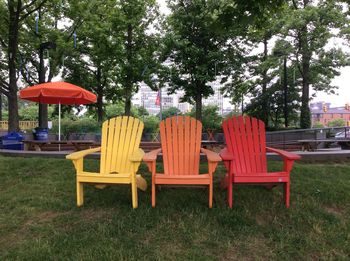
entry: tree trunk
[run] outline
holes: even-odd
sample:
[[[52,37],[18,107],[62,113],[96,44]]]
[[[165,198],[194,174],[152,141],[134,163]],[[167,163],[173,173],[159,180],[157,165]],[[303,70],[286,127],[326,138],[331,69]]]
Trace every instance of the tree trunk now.
[[[17,91],[18,91],[16,71],[16,59],[18,44],[19,22],[19,17],[20,9],[22,8],[22,4],[21,0],[18,0],[17,5],[15,11],[15,4],[12,0],[8,1],[9,17],[9,26],[8,59],[9,81],[8,109],[9,113],[9,120],[8,131],[19,131],[19,125],[18,104]]]
[[[127,34],[126,50],[127,54],[127,70],[126,75],[125,94],[125,114],[126,116],[130,116],[131,112],[131,105],[132,87],[133,85],[131,71],[132,61],[132,36],[133,32],[131,23],[128,25]]]
[[[97,112],[98,122],[102,122],[103,120],[103,86],[101,78],[102,78],[101,74],[101,70],[99,67],[97,70],[97,106]]]
[[[195,96],[196,110],[196,119],[200,121],[202,121],[202,95],[200,91],[197,91],[196,98]],[[197,90],[199,90],[202,88],[197,88]]]
[[[288,92],[287,75],[287,58],[288,57],[284,56],[284,109],[285,127],[287,128],[289,126],[288,117]]]
[[[48,128],[48,108],[47,104],[45,104],[39,103],[39,127],[42,128]],[[39,53],[39,70],[38,74],[39,78],[39,83],[45,83],[45,76],[46,72],[44,64],[43,54],[43,50],[44,51],[42,46],[40,46]]]
[[[267,81],[268,83],[267,76],[267,69],[265,69],[262,73],[262,100],[263,98],[262,105],[262,119],[265,124],[266,128],[268,126],[269,122],[269,117],[268,119],[269,113],[269,108],[267,92]],[[268,37],[265,35],[263,42],[264,44],[264,49],[263,62],[267,59],[268,53],[268,45],[267,47],[268,41]]]
[[[3,117],[2,116],[2,93],[0,93],[0,120],[1,122]]]
[[[311,53],[310,53],[308,44],[307,39],[307,28],[305,25],[300,34],[300,42],[302,57],[302,102],[300,120],[300,127],[303,129],[311,128],[311,116],[309,106],[309,95],[310,67]]]

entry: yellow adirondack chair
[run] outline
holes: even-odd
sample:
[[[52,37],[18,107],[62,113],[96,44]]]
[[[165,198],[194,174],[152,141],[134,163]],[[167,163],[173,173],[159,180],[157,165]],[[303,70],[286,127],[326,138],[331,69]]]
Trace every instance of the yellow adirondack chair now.
[[[135,118],[123,116],[110,119],[104,122],[102,126],[102,138],[101,147],[80,151],[67,155],[66,158],[73,161],[76,171],[77,206],[83,206],[83,183],[90,183],[102,187],[106,184],[131,184],[132,196],[132,205],[134,209],[138,207],[137,187],[145,191],[147,187],[147,183],[141,176],[136,174],[144,154],[143,150],[139,148],[142,133],[144,125],[141,121]],[[87,155],[101,150],[100,169],[100,173],[89,172],[83,171],[83,158]]]

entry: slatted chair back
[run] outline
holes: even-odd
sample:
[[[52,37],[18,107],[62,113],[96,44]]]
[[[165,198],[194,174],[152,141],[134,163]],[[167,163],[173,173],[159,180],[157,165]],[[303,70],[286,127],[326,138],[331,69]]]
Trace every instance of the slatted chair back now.
[[[262,174],[267,172],[266,153],[266,147],[265,126],[264,122],[255,118],[244,116],[239,116],[237,117],[233,117],[226,120],[222,124],[228,151],[233,154],[234,158],[233,170],[236,175],[251,175],[260,173]]]
[[[162,121],[160,125],[161,146],[163,155],[164,171],[164,175],[194,175],[199,174],[199,162],[201,142],[202,128],[201,122],[188,116],[174,116]]]
[[[102,126],[101,156],[100,167],[100,172],[108,174],[111,173],[126,173],[130,172],[132,167],[134,167],[129,160],[129,158],[133,153],[139,149],[142,133],[144,126],[143,122],[135,118],[126,116],[119,116],[121,117],[112,118],[104,122]]]

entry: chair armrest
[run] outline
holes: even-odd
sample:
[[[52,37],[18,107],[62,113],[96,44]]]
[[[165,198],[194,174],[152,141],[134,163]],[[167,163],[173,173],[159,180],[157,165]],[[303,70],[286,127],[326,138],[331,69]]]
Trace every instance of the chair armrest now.
[[[224,161],[227,161],[234,160],[234,158],[233,154],[228,151],[227,148],[225,148],[221,150],[219,154]]]
[[[152,162],[156,161],[157,157],[157,155],[161,152],[161,148],[158,149],[154,150],[153,150],[145,154],[144,153],[143,160],[143,161],[148,162]]]
[[[130,161],[133,162],[141,162],[144,155],[145,154],[143,150],[139,148],[139,149],[134,152],[129,158]]]
[[[212,151],[202,148],[201,147],[201,152],[205,154],[206,155],[209,162],[217,162],[221,161],[221,160],[220,156],[216,153]]]
[[[269,147],[266,147],[266,150],[269,152],[273,152],[278,154],[284,158],[290,160],[298,160],[302,157],[300,155],[293,153],[282,150]]]
[[[97,152],[101,150],[101,147],[96,147],[98,148],[94,148],[80,151],[72,153],[68,155],[66,155],[66,159],[73,160],[77,160],[85,157],[86,155],[91,154],[95,152]]]

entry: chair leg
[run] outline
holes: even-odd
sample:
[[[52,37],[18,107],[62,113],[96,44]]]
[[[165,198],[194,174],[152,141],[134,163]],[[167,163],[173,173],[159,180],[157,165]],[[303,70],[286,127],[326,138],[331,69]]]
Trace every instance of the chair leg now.
[[[132,205],[134,209],[138,207],[138,200],[137,187],[136,178],[134,177],[131,183],[132,197]]]
[[[212,180],[209,185],[209,208],[212,208],[213,202],[213,187]]]
[[[290,204],[290,182],[286,182],[285,184],[284,182],[284,197],[286,208],[289,208]]]
[[[84,195],[83,187],[83,183],[77,181],[76,185],[77,195],[77,206],[79,206],[79,207],[83,205],[84,198],[83,193]]]
[[[152,207],[154,208],[156,204],[156,187],[154,183],[152,181]]]

